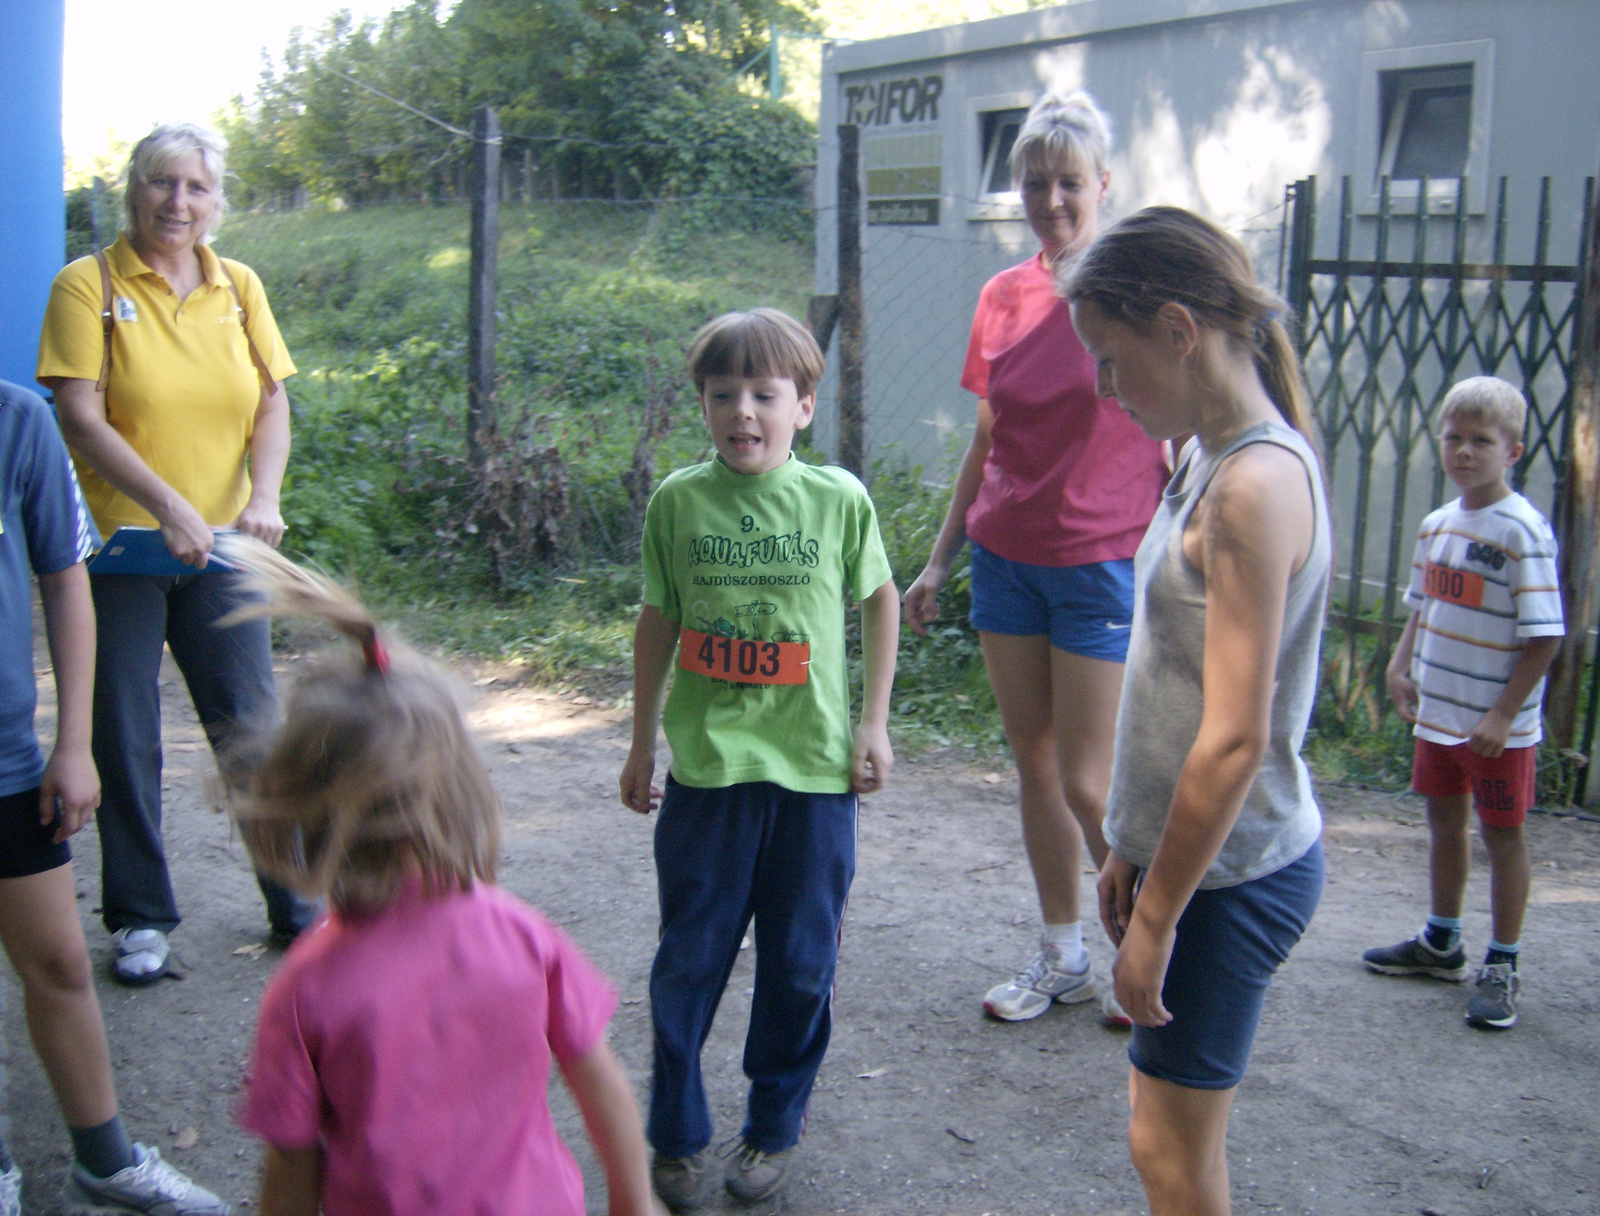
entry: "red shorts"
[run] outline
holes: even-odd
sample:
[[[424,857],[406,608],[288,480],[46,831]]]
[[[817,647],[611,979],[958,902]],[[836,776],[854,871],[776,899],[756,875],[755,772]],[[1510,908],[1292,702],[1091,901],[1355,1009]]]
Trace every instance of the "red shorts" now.
[[[1466,743],[1446,745],[1418,737],[1415,741],[1414,763],[1411,790],[1426,797],[1450,797],[1471,793],[1480,820],[1488,827],[1509,828],[1522,825],[1534,800],[1536,747],[1506,748],[1498,757],[1486,758],[1474,753]]]

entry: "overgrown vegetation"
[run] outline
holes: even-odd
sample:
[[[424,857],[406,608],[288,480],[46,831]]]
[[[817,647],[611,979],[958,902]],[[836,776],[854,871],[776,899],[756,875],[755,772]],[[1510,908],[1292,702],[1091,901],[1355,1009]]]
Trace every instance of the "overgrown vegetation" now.
[[[254,205],[305,199],[358,203],[398,199],[444,199],[464,197],[473,145],[454,132],[469,130],[476,107],[493,106],[501,118],[508,181],[522,195],[550,198],[696,198],[703,209],[714,200],[794,198],[798,169],[814,160],[812,125],[791,108],[741,91],[738,83],[769,40],[769,22],[794,30],[812,29],[813,17],[805,0],[642,0],[621,4],[589,0],[460,0],[443,16],[438,0],[415,0],[382,20],[354,23],[343,12],[311,35],[296,34],[279,60],[265,70],[253,97],[240,97],[223,119],[240,201]],[[721,224],[738,223],[739,208],[719,208]]]

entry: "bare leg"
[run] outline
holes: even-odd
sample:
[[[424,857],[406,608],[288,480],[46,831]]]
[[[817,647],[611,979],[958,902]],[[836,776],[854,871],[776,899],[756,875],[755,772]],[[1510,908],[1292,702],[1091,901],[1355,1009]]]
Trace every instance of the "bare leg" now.
[[[1080,921],[1079,874],[1084,846],[1083,833],[1068,807],[1062,789],[1052,707],[1053,681],[1052,649],[1046,635],[1016,636],[979,631],[983,653],[1005,733],[1018,768],[1023,837],[1037,889],[1043,920],[1048,924],[1067,924]]]
[[[1066,805],[1076,819],[1096,868],[1103,864],[1108,851],[1101,829],[1111,780],[1116,723],[1124,670],[1123,664],[1078,655],[1052,647],[1051,654],[1055,738],[1060,778]]]
[[[1460,918],[1470,867],[1469,821],[1471,814],[1470,795],[1427,798],[1427,813],[1430,831],[1430,865],[1431,911],[1434,916]]]
[[[77,908],[71,863],[39,874],[0,881],[0,940],[23,986],[26,1018],[31,1038],[70,1127],[96,1127],[117,1115],[117,1101],[113,1084],[106,1037]]]
[[[1228,1216],[1231,1210],[1226,1148],[1227,1121],[1236,1089],[1202,1090],[1181,1087],[1134,1070],[1130,1070],[1130,1153],[1147,1195],[1151,1216]]]
[[[1491,872],[1491,900],[1493,935],[1498,942],[1512,944],[1520,941],[1531,880],[1529,859],[1523,827],[1497,828],[1484,825],[1480,829],[1489,857]]]

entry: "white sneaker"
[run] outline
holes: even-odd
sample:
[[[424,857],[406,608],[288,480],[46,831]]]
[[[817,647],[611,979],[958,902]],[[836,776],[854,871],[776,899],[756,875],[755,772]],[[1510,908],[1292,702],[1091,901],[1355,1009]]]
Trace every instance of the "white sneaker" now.
[[[148,1216],[229,1216],[231,1208],[217,1196],[196,1184],[184,1174],[162,1159],[157,1148],[134,1144],[138,1162],[105,1179],[94,1176],[74,1161],[63,1188],[63,1207],[68,1216],[99,1216],[103,1213],[144,1213]]]
[[[19,1167],[14,1163],[10,1169],[0,1174],[0,1216],[22,1216],[21,1202],[22,1175]]]
[[[1040,1016],[1055,1002],[1070,1004],[1092,999],[1096,992],[1092,968],[1086,965],[1082,971],[1067,971],[1059,951],[1049,944],[1041,944],[1040,949],[1024,970],[1011,980],[992,988],[985,996],[984,1009],[990,1016],[1007,1021],[1022,1021]]]
[[[1109,982],[1102,995],[1101,1004],[1103,1021],[1106,1026],[1115,1029],[1131,1029],[1134,1024],[1115,997]]]
[[[169,948],[166,936],[160,929],[122,929],[112,934],[118,954],[113,964],[113,979],[126,986],[141,987],[155,982],[167,974],[169,969]]]

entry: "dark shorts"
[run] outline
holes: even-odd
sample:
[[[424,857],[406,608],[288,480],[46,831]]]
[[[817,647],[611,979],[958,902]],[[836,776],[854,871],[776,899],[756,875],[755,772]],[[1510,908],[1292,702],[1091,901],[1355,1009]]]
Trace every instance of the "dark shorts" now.
[[[59,823],[59,813],[56,821],[47,827],[39,824],[39,788],[0,797],[0,880],[24,877],[54,869],[72,861],[72,854],[68,843],[53,844],[51,838]]]
[[[1506,748],[1498,757],[1488,758],[1476,755],[1466,743],[1447,745],[1418,737],[1415,741],[1412,790],[1425,797],[1454,797],[1470,793],[1481,823],[1492,828],[1514,828],[1522,825],[1534,801],[1536,770],[1535,757],[1536,747]]]
[[[1298,860],[1271,874],[1236,886],[1196,892],[1178,923],[1175,944],[1162,991],[1162,1001],[1173,1020],[1159,1028],[1134,1027],[1128,1054],[1131,1064],[1142,1073],[1191,1089],[1219,1090],[1237,1087],[1244,1074],[1270,979],[1305,930],[1320,899],[1324,880],[1324,854],[1319,841]]]
[[[1125,662],[1133,610],[1133,561],[1121,560],[1066,567],[1039,566],[1002,558],[973,542],[971,565],[971,624],[980,631],[1016,636],[1049,635],[1051,646],[1067,652],[1118,663]]]

